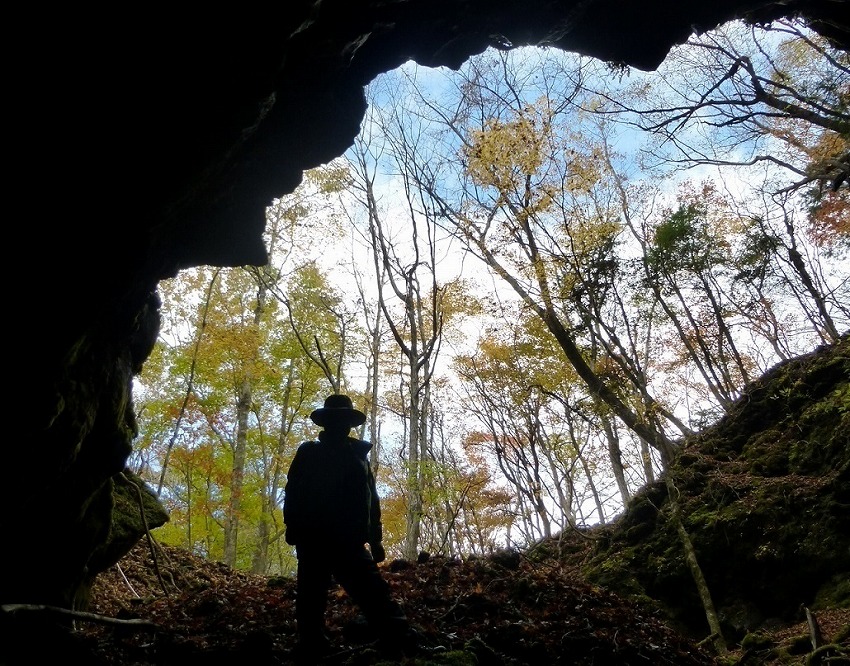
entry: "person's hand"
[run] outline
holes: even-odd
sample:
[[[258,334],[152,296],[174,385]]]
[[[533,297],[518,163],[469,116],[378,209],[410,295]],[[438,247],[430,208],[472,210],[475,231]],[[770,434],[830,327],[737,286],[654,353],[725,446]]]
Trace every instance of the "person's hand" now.
[[[372,556],[373,560],[377,563],[383,562],[386,558],[386,554],[384,548],[381,543],[378,542],[370,544],[370,549]]]

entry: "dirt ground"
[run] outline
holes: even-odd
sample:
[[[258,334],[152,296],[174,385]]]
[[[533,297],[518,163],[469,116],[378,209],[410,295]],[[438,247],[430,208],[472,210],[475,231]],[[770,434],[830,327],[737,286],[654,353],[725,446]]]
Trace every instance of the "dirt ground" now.
[[[843,647],[822,653],[823,660],[812,660],[810,633],[806,621],[760,633],[758,642],[719,657],[708,643],[702,645],[669,627],[655,610],[639,607],[582,581],[576,571],[557,563],[531,562],[524,554],[508,552],[485,558],[462,561],[434,557],[419,563],[392,561],[380,565],[383,573],[424,640],[423,653],[402,659],[407,664],[463,664],[496,665],[591,664],[709,666],[768,664],[849,663],[829,659],[846,659],[850,608],[825,612],[816,616],[826,643],[843,633]],[[79,631],[105,666],[139,666],[151,664],[292,664],[294,643],[294,579],[265,577],[240,572],[171,547],[155,546],[156,563],[149,544],[141,542],[117,565],[100,576],[94,586],[90,611],[94,616],[78,623]],[[376,648],[357,610],[342,590],[332,589],[328,611],[328,630],[336,651],[322,663],[351,664],[401,663],[387,660]]]

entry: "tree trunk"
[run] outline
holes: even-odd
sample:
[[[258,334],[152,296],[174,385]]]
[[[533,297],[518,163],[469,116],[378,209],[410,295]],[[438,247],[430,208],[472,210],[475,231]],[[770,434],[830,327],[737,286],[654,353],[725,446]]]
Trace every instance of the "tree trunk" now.
[[[608,445],[608,450],[609,460],[612,466],[612,471],[616,481],[623,506],[627,505],[630,499],[630,491],[626,481],[624,468],[622,462],[622,455],[616,431],[608,417],[603,414],[601,418]]]
[[[726,653],[726,645],[712,598],[690,537],[681,518],[681,510],[678,499],[678,492],[668,472],[665,477],[671,509],[671,514],[685,554],[686,562],[695,583],[705,614],[717,653],[722,655]]]
[[[232,567],[236,566],[237,543],[240,521],[247,443],[248,415],[251,403],[252,390],[248,381],[244,380],[241,385],[237,402],[237,430],[233,456],[230,485],[230,497],[224,523],[224,545],[223,560],[225,564]]]

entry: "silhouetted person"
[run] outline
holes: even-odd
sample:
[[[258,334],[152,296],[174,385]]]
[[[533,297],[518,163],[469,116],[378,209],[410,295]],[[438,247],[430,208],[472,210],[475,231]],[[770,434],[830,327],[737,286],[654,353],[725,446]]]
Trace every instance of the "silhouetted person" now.
[[[379,640],[379,645],[390,650],[415,650],[416,631],[412,630],[402,609],[392,598],[389,586],[376,565],[385,559],[382,537],[381,510],[373,473],[368,460],[371,443],[348,436],[351,429],[365,423],[365,414],[355,408],[347,395],[334,394],[327,397],[323,407],[312,412],[311,420],[324,428],[317,440],[304,442],[299,447],[289,469],[283,509],[287,543],[296,546],[297,560],[296,615],[299,657],[308,659],[328,653],[330,646],[325,630],[325,614],[329,587],[333,577],[360,608]]]

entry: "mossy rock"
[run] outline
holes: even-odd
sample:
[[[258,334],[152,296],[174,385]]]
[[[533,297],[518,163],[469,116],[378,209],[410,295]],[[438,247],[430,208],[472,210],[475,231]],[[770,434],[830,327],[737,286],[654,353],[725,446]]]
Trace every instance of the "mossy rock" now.
[[[681,443],[682,453],[666,470],[677,492],[682,519],[717,608],[730,607],[737,599],[768,616],[793,620],[802,601],[812,605],[816,597],[823,608],[848,605],[847,563],[850,552],[850,332],[834,345],[825,346],[808,355],[782,363],[746,388],[740,400],[714,425]],[[665,609],[667,616],[697,635],[706,630],[704,613],[673,521],[665,481],[660,479],[636,494],[616,521],[608,525],[583,568],[589,581],[631,598],[649,598]]]

